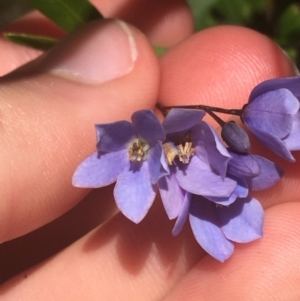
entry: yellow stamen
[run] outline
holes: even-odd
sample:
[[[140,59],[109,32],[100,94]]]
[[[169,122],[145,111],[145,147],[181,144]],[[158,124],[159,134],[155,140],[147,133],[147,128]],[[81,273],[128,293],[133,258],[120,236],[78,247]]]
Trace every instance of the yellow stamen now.
[[[178,150],[178,156],[180,161],[185,164],[189,163],[190,159],[191,156],[194,155],[195,151],[195,148],[192,147],[192,143],[190,142],[185,142],[184,146],[181,144],[177,146]]]
[[[163,147],[166,158],[169,165],[172,165],[173,162],[178,153],[178,151],[176,147],[173,143],[169,142],[163,144]]]
[[[133,161],[137,161],[139,162],[146,159],[147,155],[148,155],[149,145],[145,142],[139,139],[135,139],[137,140],[134,140],[129,149],[129,160]]]

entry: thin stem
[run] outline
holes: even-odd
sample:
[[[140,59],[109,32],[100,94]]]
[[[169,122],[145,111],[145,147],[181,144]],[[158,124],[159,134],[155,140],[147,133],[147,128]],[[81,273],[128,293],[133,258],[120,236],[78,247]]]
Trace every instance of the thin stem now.
[[[159,103],[156,104],[157,108],[162,111],[163,115],[164,113],[164,112],[168,111],[173,108],[193,109],[197,109],[206,111],[208,114],[208,111],[218,112],[221,113],[233,115],[241,116],[243,110],[241,109],[227,109],[216,107],[204,105],[195,105],[177,106],[164,106]]]
[[[156,108],[159,109],[164,116],[165,117],[167,116],[168,112],[172,107],[168,108],[164,106],[157,102],[156,104]]]
[[[208,109],[206,111],[218,124],[222,127],[227,123],[225,122],[219,117],[210,110]]]

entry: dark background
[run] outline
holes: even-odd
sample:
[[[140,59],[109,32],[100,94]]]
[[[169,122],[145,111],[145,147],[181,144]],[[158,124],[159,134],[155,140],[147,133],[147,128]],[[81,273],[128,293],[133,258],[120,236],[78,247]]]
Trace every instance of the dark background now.
[[[2,27],[7,24],[8,24],[18,17],[31,10],[31,8],[29,4],[27,4],[25,0],[0,0],[0,27]]]

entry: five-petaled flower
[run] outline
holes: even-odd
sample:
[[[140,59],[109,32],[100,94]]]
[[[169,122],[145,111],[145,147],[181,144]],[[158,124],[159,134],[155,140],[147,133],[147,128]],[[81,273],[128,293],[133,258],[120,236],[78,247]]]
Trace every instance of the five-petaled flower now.
[[[167,173],[167,165],[163,152],[162,143],[165,139],[165,133],[159,121],[152,110],[143,110],[135,112],[132,116],[132,123],[125,121],[120,121],[108,124],[96,124],[97,138],[98,136],[97,151],[84,160],[77,168],[73,176],[73,185],[77,187],[97,188],[109,185],[117,181],[114,190],[114,196],[117,206],[124,215],[135,223],[139,223],[146,215],[154,200],[156,193],[156,189],[155,185],[159,179]]]
[[[175,150],[165,153],[171,166],[171,173],[175,174],[176,180],[183,189],[189,192],[200,195],[218,197],[225,197],[230,195],[234,190],[237,182],[226,177],[227,164],[230,159],[230,155],[213,129],[205,122],[201,120],[206,113],[199,110],[177,109],[172,109],[168,114],[162,124],[167,136],[166,142],[168,150],[173,148]],[[171,177],[164,177],[158,182],[162,190],[168,190],[168,179]],[[169,152],[172,156],[171,158],[167,157]]]
[[[295,161],[290,151],[300,150],[300,106],[299,102],[300,94],[300,77],[295,77],[291,78],[287,78],[267,80],[254,88],[250,95],[248,104],[245,104],[241,118],[246,126],[260,142],[282,157],[290,161]]]

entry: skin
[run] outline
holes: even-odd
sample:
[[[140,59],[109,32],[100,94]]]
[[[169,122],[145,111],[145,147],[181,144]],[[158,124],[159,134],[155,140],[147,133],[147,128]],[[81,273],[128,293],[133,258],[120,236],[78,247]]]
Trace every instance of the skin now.
[[[154,18],[152,25],[140,16],[136,20],[131,12],[137,9],[137,1],[98,1],[95,5],[107,16],[120,16],[144,31],[152,42],[173,46],[158,62],[147,39],[136,27],[131,27],[140,53],[131,73],[101,85],[78,84],[47,72],[41,72],[35,62],[0,79],[0,167],[0,200],[0,242],[1,282],[0,293],[2,300],[173,300],[299,300],[299,252],[300,246],[299,163],[287,163],[273,155],[253,140],[253,151],[274,160],[287,171],[281,182],[271,189],[253,195],[260,200],[265,209],[264,239],[245,245],[237,245],[233,256],[222,264],[207,255],[196,243],[187,224],[180,236],[172,237],[171,230],[174,222],[168,219],[158,198],[144,220],[138,226],[127,220],[115,208],[111,186],[93,191],[71,187],[71,178],[76,166],[95,149],[94,123],[110,122],[122,119],[129,119],[132,112],[145,108],[153,108],[157,99],[166,105],[194,104],[199,103],[238,109],[246,102],[250,91],[257,83],[270,78],[295,75],[294,67],[278,47],[266,37],[245,28],[227,26],[215,27],[192,35],[191,16],[186,4],[180,1],[164,1],[161,17]],[[0,40],[0,72],[4,75],[38,56],[39,52]],[[32,20],[42,17],[35,13],[16,23],[13,27],[32,32]],[[38,30],[57,36],[64,35],[46,19]],[[146,6],[154,9],[161,1],[145,1]],[[53,83],[57,89],[47,89]],[[181,26],[183,31],[173,30]]]

